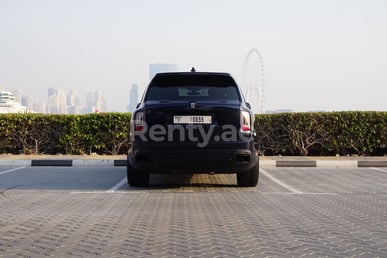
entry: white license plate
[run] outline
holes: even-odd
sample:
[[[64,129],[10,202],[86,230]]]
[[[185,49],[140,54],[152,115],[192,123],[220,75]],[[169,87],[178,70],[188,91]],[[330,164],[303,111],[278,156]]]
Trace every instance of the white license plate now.
[[[174,124],[211,124],[212,122],[212,117],[210,116],[175,116],[173,117],[174,121]]]

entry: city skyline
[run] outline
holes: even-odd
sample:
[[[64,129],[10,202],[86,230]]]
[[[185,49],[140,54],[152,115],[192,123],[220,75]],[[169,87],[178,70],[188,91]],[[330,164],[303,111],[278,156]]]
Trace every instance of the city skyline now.
[[[10,107],[10,113],[33,113],[56,114],[85,114],[92,113],[109,112],[102,91],[89,92],[84,96],[84,105],[81,99],[81,97],[75,89],[71,89],[66,92],[64,89],[48,88],[46,101],[36,101],[30,96],[24,95],[23,92],[18,89],[9,90],[4,85],[0,85],[0,95],[5,102],[3,104]],[[3,108],[0,113],[8,112]]]
[[[140,97],[149,81],[149,64],[165,63],[177,65],[179,71],[189,71],[193,65],[198,71],[230,72],[242,88],[243,66],[246,55],[253,47],[260,51],[265,68],[265,110],[291,109],[297,111],[323,110],[330,111],[353,110],[387,110],[387,74],[387,30],[387,2],[380,0],[363,1],[359,0],[274,1],[248,0],[242,2],[214,0],[210,2],[201,0],[190,2],[172,0],[139,2],[130,0],[96,1],[0,0],[0,32],[2,36],[0,43],[0,83],[11,89],[18,89],[36,101],[45,101],[48,88],[68,90],[76,89],[82,97],[88,92],[100,90],[104,92],[108,111],[126,111],[132,83],[137,83]],[[253,56],[250,61],[252,66],[259,61]]]
[[[49,87],[47,90],[47,101],[36,101],[30,96],[25,95],[18,89],[12,89],[11,91],[15,96],[15,102],[26,107],[29,112],[53,114],[82,114],[100,112],[106,112],[110,111],[106,104],[102,91],[88,92],[84,97],[86,103],[84,106],[81,102],[81,98],[78,91],[73,89],[69,89],[67,95],[65,91],[66,90]],[[149,64],[149,79],[151,80],[155,74],[162,72],[174,72],[178,69],[176,64],[158,63],[153,64]],[[135,109],[139,100],[139,87],[137,83],[133,83],[130,88],[126,111],[133,112]],[[0,85],[0,90],[6,90],[5,85]]]
[[[106,104],[105,99],[101,91],[90,92],[86,93],[85,99],[86,105],[81,104],[81,98],[78,91],[73,89],[69,89],[67,95],[65,91],[66,90],[49,87],[47,90],[47,101],[36,101],[30,96],[25,95],[18,89],[12,89],[11,91],[15,97],[15,102],[26,107],[29,112],[56,114],[82,114],[100,112],[106,112],[110,111]],[[162,72],[174,72],[178,69],[176,64],[158,63],[153,64],[149,64],[149,79],[151,80],[155,74]],[[133,112],[135,109],[139,100],[139,87],[137,83],[133,83],[130,88],[129,96],[126,111]],[[0,91],[6,90],[5,85],[0,85]]]

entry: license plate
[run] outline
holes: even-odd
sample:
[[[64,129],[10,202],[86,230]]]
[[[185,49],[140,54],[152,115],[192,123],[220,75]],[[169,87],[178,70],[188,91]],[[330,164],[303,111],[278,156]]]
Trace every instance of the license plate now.
[[[173,117],[174,121],[174,124],[211,124],[212,122],[212,117],[210,116],[175,116]]]

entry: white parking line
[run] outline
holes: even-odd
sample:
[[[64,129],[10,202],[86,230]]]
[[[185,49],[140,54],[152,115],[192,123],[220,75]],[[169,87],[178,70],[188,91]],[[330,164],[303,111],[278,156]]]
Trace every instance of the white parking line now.
[[[126,177],[123,179],[117,184],[108,190],[107,189],[106,193],[110,193],[114,192],[120,188],[125,184],[127,183],[127,179]]]
[[[18,167],[16,168],[15,168],[1,172],[0,171],[0,175],[1,175],[15,171],[25,168],[26,167]]]
[[[265,176],[275,183],[279,185],[293,193],[299,194],[303,194],[304,193],[294,188],[293,187],[286,184],[276,178],[268,173],[268,172],[262,169],[260,169],[260,172]]]
[[[72,194],[107,194],[105,193],[114,194],[142,194],[147,192],[131,191],[123,191],[117,192],[109,191],[111,192],[105,191],[73,191],[69,193]]]
[[[287,193],[283,192],[263,192],[260,194],[271,195],[339,195],[339,193],[334,193],[328,192],[330,193],[325,192],[319,193],[307,193],[303,192],[301,193],[285,192]],[[340,194],[342,194],[341,192]]]
[[[373,167],[370,169],[377,170],[378,171],[387,173],[387,170],[385,170],[378,168]]]

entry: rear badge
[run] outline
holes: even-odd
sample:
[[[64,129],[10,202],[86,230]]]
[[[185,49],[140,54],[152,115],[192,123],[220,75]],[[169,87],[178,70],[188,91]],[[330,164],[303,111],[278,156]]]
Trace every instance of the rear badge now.
[[[191,104],[191,108],[195,108],[195,103],[193,101]]]

